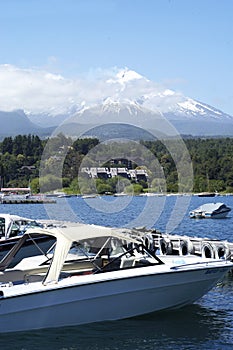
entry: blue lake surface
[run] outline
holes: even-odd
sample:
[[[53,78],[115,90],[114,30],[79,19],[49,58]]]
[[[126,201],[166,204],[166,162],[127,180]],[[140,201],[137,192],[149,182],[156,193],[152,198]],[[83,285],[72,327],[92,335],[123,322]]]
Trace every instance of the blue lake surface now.
[[[200,300],[193,305],[174,311],[161,312],[135,318],[111,322],[105,322],[82,326],[7,334],[0,335],[0,345],[4,350],[11,349],[31,350],[36,349],[77,350],[127,350],[132,349],[139,350],[170,349],[174,350],[199,349],[208,349],[223,350],[233,349],[233,279],[232,275],[227,275],[224,280]],[[27,217],[42,219],[48,218],[77,221],[108,226],[127,227],[154,227],[164,232],[185,235],[227,240],[233,243],[233,196],[220,196],[213,198],[203,198],[195,196],[127,197],[107,197],[83,199],[79,197],[63,198],[57,199],[57,203],[44,205],[40,204],[0,205],[0,212],[21,215]],[[223,219],[206,219],[198,220],[189,218],[188,211],[208,202],[223,202],[232,208],[227,218]]]

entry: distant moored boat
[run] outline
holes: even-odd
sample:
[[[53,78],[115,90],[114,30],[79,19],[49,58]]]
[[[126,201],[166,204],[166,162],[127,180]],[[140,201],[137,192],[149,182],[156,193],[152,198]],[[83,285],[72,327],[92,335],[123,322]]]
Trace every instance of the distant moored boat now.
[[[196,209],[190,212],[190,218],[225,218],[227,215],[231,210],[232,209],[228,207],[223,203],[207,203],[202,205]]]

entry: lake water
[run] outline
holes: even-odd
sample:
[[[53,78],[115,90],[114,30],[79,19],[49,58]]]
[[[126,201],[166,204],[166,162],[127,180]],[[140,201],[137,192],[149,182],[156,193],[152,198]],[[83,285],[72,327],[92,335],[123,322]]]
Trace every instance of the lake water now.
[[[0,335],[0,347],[5,350],[11,349],[32,350],[40,349],[61,350],[143,350],[171,349],[173,350],[200,349],[226,350],[233,349],[233,279],[232,275],[227,275],[223,281],[200,300],[194,304],[179,310],[162,312],[130,319],[111,322],[105,322],[89,325],[48,330],[24,332]],[[233,208],[233,196],[229,196],[210,198],[202,198],[194,196],[140,197],[108,197],[83,199],[75,197],[57,199],[57,203],[44,205],[39,204],[25,205],[0,204],[0,212],[20,215],[33,218],[46,218],[81,221],[88,223],[115,226],[140,227],[144,226],[157,228],[164,232],[193,236],[221,239],[233,242],[233,209],[226,219],[212,220],[200,220],[190,219],[188,215],[189,210],[194,209],[200,205],[209,202],[223,202]]]

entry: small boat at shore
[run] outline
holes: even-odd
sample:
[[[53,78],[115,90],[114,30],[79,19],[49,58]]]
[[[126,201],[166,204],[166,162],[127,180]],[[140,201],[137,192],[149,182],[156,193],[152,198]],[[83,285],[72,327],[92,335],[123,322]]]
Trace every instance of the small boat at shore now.
[[[28,229],[19,242],[0,263],[0,333],[77,325],[103,321],[123,319],[162,310],[178,308],[193,303],[209,291],[233,266],[230,261],[222,259],[209,259],[190,255],[186,257],[159,256],[147,249],[140,238],[132,234],[132,230],[74,223],[61,223],[60,225],[43,228],[39,227]],[[10,269],[8,265],[23,245],[28,236],[35,236],[47,235],[57,240],[55,247],[47,256],[30,257]]]
[[[199,198],[200,197],[214,197],[218,195],[218,193],[216,192],[202,192],[197,194]]]
[[[215,219],[225,218],[231,210],[231,208],[227,206],[223,203],[206,203],[197,208],[197,209],[190,211],[189,216],[190,214],[190,218],[196,218],[200,219],[205,218],[217,218]]]
[[[98,195],[94,194],[85,194],[87,195],[83,195],[80,197],[84,199],[97,198]]]

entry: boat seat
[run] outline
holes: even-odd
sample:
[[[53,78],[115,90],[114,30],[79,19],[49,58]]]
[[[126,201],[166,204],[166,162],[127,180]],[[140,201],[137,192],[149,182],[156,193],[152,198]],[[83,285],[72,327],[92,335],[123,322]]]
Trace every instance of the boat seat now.
[[[4,271],[0,272],[0,283],[13,282],[21,280],[25,280],[24,279],[25,272],[21,270],[14,270],[10,271]]]
[[[24,277],[24,279],[25,283],[38,282],[42,281],[44,279],[44,275],[34,274],[26,274]]]
[[[122,257],[121,260],[120,268],[123,269],[123,268],[127,268],[135,266],[135,257],[131,257],[127,258],[128,257]]]
[[[0,275],[0,283],[5,283],[9,282],[16,283],[24,281],[26,283],[40,281],[44,278],[44,273],[43,275],[37,274],[25,274],[25,271],[21,270],[10,270],[12,271],[1,272]]]

